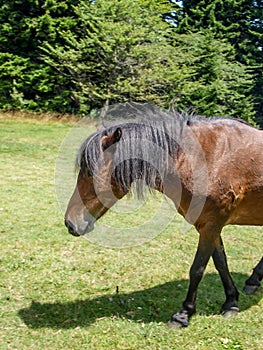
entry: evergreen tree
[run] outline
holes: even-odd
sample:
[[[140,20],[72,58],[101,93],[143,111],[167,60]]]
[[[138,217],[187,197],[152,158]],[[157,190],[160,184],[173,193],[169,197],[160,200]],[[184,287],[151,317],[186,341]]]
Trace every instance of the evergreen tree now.
[[[203,0],[199,1],[195,0],[183,0],[183,8],[180,13],[183,14],[176,23],[177,27],[177,32],[182,33],[190,33],[208,30],[214,34],[215,38],[226,39],[235,48],[235,60],[246,65],[254,75],[254,86],[252,92],[254,99],[254,103],[258,119],[262,116],[263,110],[263,83],[262,72],[263,52],[262,48],[263,44],[263,5],[262,0]]]
[[[198,33],[187,35],[182,34],[175,38],[180,41],[179,46],[184,46],[187,59],[185,63],[192,69],[192,74],[188,79],[188,83],[182,91],[178,100],[179,107],[184,106],[192,106],[197,113],[208,116],[230,116],[245,119],[247,122],[254,123],[254,110],[251,95],[251,91],[253,87],[253,76],[243,64],[236,62],[235,57],[235,51],[231,45],[226,41],[215,39],[212,33],[208,31],[202,34]]]
[[[0,86],[0,108],[16,108],[42,110],[56,110],[65,111],[74,110],[74,101],[70,100],[70,96],[67,89],[70,82],[56,72],[41,59],[42,51],[40,47],[43,42],[47,40],[51,43],[63,43],[62,31],[73,29],[76,27],[77,20],[74,16],[73,6],[76,0],[58,2],[54,0],[2,0],[0,4],[0,24],[1,28],[0,41],[0,75],[1,79]]]
[[[178,58],[174,56],[173,49],[166,38],[170,36],[171,26],[162,19],[162,14],[168,11],[170,4],[162,4],[158,1],[149,0],[139,1],[124,0],[114,1],[97,0],[93,2],[82,1],[74,8],[79,19],[79,27],[78,32],[64,32],[66,45],[53,45],[47,42],[43,48],[46,52],[45,61],[51,66],[56,68],[64,75],[71,79],[74,96],[78,99],[81,111],[86,112],[94,108],[100,108],[106,101],[111,103],[120,102],[125,100],[150,101],[160,104],[166,104],[172,85],[182,79],[183,72],[175,68]]]

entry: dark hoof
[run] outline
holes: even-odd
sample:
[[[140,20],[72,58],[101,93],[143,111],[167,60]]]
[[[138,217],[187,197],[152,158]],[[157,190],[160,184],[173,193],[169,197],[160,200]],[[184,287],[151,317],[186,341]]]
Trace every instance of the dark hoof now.
[[[227,319],[231,317],[237,316],[239,312],[240,311],[238,307],[233,307],[228,310],[222,312],[224,313],[222,313],[224,317],[225,318]]]
[[[181,310],[172,316],[170,321],[168,322],[168,326],[171,328],[176,328],[187,327],[189,323],[189,321],[188,312],[185,310]]]
[[[243,292],[248,295],[254,294],[258,289],[260,287],[256,285],[245,285],[243,289]]]

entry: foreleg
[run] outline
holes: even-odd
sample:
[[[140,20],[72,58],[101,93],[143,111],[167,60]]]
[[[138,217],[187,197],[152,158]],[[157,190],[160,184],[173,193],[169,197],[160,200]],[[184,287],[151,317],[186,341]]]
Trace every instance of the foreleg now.
[[[182,309],[178,312],[172,316],[168,326],[175,328],[188,326],[189,322],[189,318],[195,313],[196,309],[196,301],[197,289],[202,277],[210,257],[215,249],[214,240],[214,236],[211,234],[204,234],[200,233],[198,248],[192,265],[190,271],[190,282],[187,295],[185,301],[183,302]]]

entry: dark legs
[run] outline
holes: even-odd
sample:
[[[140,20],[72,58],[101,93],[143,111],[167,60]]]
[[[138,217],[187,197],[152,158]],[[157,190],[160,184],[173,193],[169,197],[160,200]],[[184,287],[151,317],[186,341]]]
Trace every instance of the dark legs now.
[[[253,272],[251,276],[247,279],[245,283],[244,292],[247,294],[252,294],[259,288],[260,284],[260,282],[263,278],[263,256],[262,258],[258,264],[253,270]]]
[[[219,273],[225,290],[226,300],[222,307],[221,311],[226,317],[232,314],[239,312],[239,310],[236,304],[238,300],[238,296],[239,294],[230,275],[228,267],[222,239],[218,236],[215,249],[213,253],[213,259],[215,266]]]
[[[175,328],[178,327],[184,327],[188,325],[190,316],[195,313],[196,307],[196,301],[197,289],[202,277],[210,257],[212,254],[215,247],[214,244],[214,238],[210,235],[205,236],[205,235],[200,234],[198,248],[192,265],[190,271],[190,282],[187,295],[185,301],[183,302],[182,309],[171,317],[171,319],[168,325]]]
[[[188,326],[190,316],[196,311],[196,299],[197,289],[202,277],[210,257],[212,254],[214,263],[220,275],[225,290],[226,300],[222,307],[222,312],[227,316],[228,316],[239,311],[236,302],[238,299],[238,292],[230,275],[228,268],[222,240],[220,236],[221,229],[218,234],[204,234],[200,233],[199,243],[195,258],[190,271],[190,283],[186,299],[183,303],[182,309],[171,317],[171,321],[169,322],[169,326],[174,327]]]

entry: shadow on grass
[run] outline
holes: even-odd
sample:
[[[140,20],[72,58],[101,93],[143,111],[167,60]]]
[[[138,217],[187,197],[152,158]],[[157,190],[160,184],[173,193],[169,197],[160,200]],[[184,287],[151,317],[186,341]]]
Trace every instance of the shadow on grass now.
[[[184,300],[188,286],[188,280],[178,280],[173,282],[169,282],[144,290],[140,290],[125,294],[120,293],[110,294],[89,299],[72,301],[63,303],[44,303],[32,301],[31,306],[18,312],[19,317],[31,328],[39,328],[43,327],[68,329],[78,327],[88,326],[92,324],[97,320],[103,319],[107,317],[118,317],[146,323],[153,322],[167,322],[172,314],[180,309],[182,301]],[[218,314],[224,301],[224,294],[222,285],[217,273],[205,274],[198,291],[197,312],[202,315],[209,315]],[[262,287],[254,296],[247,296],[240,292],[239,308],[243,311],[258,303],[263,295]],[[244,282],[248,276],[240,273],[233,273],[232,275],[239,290],[242,290]]]

